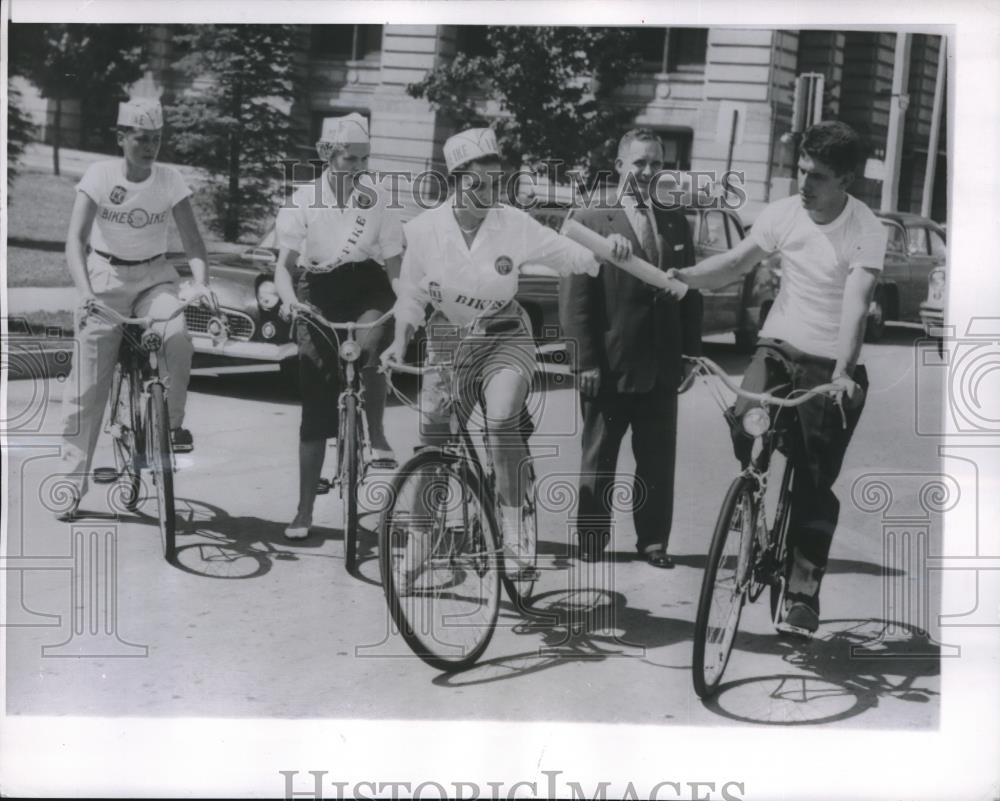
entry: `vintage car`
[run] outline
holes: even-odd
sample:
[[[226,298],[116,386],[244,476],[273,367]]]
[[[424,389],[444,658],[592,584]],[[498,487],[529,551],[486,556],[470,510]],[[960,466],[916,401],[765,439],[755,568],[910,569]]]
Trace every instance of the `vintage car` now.
[[[211,285],[228,323],[228,336],[223,342],[214,342],[208,332],[209,310],[203,307],[190,305],[185,312],[186,325],[194,343],[195,352],[204,357],[278,363],[284,376],[294,384],[297,368],[297,347],[293,340],[289,322],[279,314],[280,303],[273,279],[277,251],[273,244],[273,231],[256,247],[236,247],[209,252]],[[182,254],[171,254],[174,265],[185,281],[190,281],[190,269]]]
[[[758,332],[780,288],[780,270],[776,258],[763,261],[743,278],[717,290],[704,292],[703,335],[733,332],[738,348],[749,351],[755,346]],[[536,337],[544,345],[557,345],[561,337],[558,308],[558,276],[553,270],[542,265],[529,264],[522,267],[517,298],[530,317]],[[685,213],[692,231],[697,261],[730,249],[745,237],[745,229],[738,215],[730,209],[686,208]],[[540,222],[558,230],[564,221],[569,206],[552,204],[535,206],[530,212]]]
[[[944,295],[944,282],[947,254],[945,229],[930,219],[910,213],[894,212],[876,212],[888,232],[887,250],[883,270],[870,308],[866,331],[866,339],[871,342],[881,339],[886,321],[921,322],[928,333],[930,324],[941,325],[943,321]]]

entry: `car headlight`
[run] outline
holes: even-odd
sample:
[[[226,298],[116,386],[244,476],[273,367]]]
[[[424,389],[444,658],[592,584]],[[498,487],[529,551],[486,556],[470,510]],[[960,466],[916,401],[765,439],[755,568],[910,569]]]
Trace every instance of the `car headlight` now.
[[[270,311],[278,306],[280,299],[274,281],[266,280],[260,283],[256,290],[256,296],[259,307],[266,311]]]
[[[741,423],[744,431],[750,436],[755,438],[761,436],[767,432],[770,427],[770,417],[767,411],[760,407],[753,407],[742,415]]]
[[[339,350],[339,354],[342,359],[347,362],[354,362],[360,357],[362,348],[358,342],[351,340],[341,343]]]
[[[271,339],[275,336],[276,332],[276,327],[274,323],[270,321],[263,323],[261,329],[261,333],[264,339]]]

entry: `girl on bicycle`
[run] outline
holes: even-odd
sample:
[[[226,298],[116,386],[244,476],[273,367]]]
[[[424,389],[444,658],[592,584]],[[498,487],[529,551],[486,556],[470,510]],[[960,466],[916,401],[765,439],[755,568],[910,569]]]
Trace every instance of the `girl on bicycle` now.
[[[496,138],[490,128],[473,128],[454,135],[445,142],[444,155],[453,190],[449,201],[416,217],[405,226],[406,247],[395,307],[395,338],[382,357],[383,362],[402,361],[409,338],[424,321],[427,303],[435,309],[427,321],[428,363],[451,363],[453,386],[449,387],[440,373],[424,379],[421,390],[421,440],[425,445],[446,438],[449,432],[448,400],[454,396],[458,411],[466,419],[480,399],[489,428],[489,447],[496,467],[504,548],[520,570],[527,567],[523,555],[532,544],[522,542],[520,500],[524,495],[519,468],[528,457],[524,434],[524,405],[535,371],[535,353],[530,322],[523,308],[515,301],[518,267],[527,262],[546,264],[562,274],[577,273],[598,274],[599,262],[589,250],[557,234],[521,210],[498,203],[503,176]],[[612,235],[608,240],[617,258],[626,258],[631,253],[626,239]]]
[[[370,148],[367,120],[356,112],[343,117],[325,119],[316,152],[328,163],[318,180],[301,186],[277,215],[276,227],[279,251],[275,280],[285,310],[293,310],[299,302],[313,305],[331,322],[372,322],[392,307],[395,297],[390,282],[398,278],[402,248],[400,221],[365,175]],[[308,537],[328,439],[338,436],[339,365],[337,352],[302,320],[296,327],[299,354],[302,407],[299,453],[300,479],[298,509],[285,534],[290,540]],[[395,468],[395,458],[383,430],[386,386],[378,371],[378,354],[391,335],[391,328],[387,325],[371,329],[362,341],[362,378],[373,465]],[[300,267],[297,296],[292,276],[296,266]]]
[[[195,280],[185,292],[209,299],[207,253],[190,204],[191,191],[176,168],[155,163],[162,137],[163,119],[161,104],[153,99],[135,99],[119,104],[117,139],[125,158],[92,163],[79,182],[68,233],[65,253],[70,274],[81,298],[76,317],[78,349],[64,395],[63,468],[76,493],[71,508],[61,516],[72,519],[87,488],[89,474],[122,337],[121,326],[88,314],[88,303],[96,299],[123,315],[165,318],[178,309],[178,272],[164,259],[171,216],[177,226]],[[164,324],[162,353],[169,381],[167,401],[173,451],[188,452],[194,448],[191,434],[182,427],[193,349],[182,315]]]

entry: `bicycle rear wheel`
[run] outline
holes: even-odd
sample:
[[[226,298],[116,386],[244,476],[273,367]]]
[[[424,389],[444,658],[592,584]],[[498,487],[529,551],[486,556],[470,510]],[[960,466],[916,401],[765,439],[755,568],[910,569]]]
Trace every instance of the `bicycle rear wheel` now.
[[[155,381],[150,384],[146,418],[147,428],[147,458],[156,490],[161,541],[164,558],[170,563],[174,562],[176,555],[176,525],[173,480],[173,464],[168,417],[163,385]]]
[[[338,440],[338,459],[340,483],[340,492],[342,501],[346,568],[349,573],[355,574],[357,564],[358,524],[358,481],[360,461],[360,419],[358,414],[357,399],[355,395],[349,393],[344,396],[340,422],[340,436]]]
[[[696,620],[692,669],[695,692],[704,699],[716,692],[728,663],[747,593],[750,573],[754,525],[753,480],[741,475],[730,486],[720,511],[708,556],[700,594]]]
[[[499,550],[492,501],[487,498],[478,476],[462,457],[436,449],[426,449],[409,460],[394,477],[391,497],[382,517],[379,534],[379,552],[382,583],[392,618],[411,650],[426,663],[439,670],[453,672],[472,666],[488,646],[494,631],[499,610],[500,572]]]
[[[116,365],[112,378],[110,397],[110,416],[109,427],[112,437],[119,484],[123,485],[124,495],[122,499],[127,510],[134,511],[140,502],[141,472],[143,462],[144,436],[140,405],[141,379],[135,365],[130,359],[122,358]]]

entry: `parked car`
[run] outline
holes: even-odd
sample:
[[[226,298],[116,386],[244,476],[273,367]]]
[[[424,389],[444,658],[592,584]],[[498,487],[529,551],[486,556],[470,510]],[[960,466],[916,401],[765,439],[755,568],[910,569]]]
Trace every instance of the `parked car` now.
[[[759,331],[780,287],[780,272],[778,259],[770,258],[758,265],[744,277],[720,289],[704,292],[703,335],[732,332],[740,349],[751,350],[755,345]],[[542,344],[559,342],[562,336],[558,311],[558,275],[550,268],[535,263],[522,266],[517,299],[529,314],[537,338]],[[745,237],[745,229],[738,215],[733,210],[685,208],[685,214],[691,227],[697,261],[730,249]],[[533,208],[530,212],[535,219],[557,230],[561,227],[568,210],[568,205],[544,205]]]
[[[945,229],[930,219],[914,214],[898,212],[875,212],[889,233],[884,269],[879,279],[869,313],[866,330],[866,341],[875,342],[882,338],[886,321],[921,322],[929,333],[929,321],[939,325],[943,322],[944,290],[944,274],[947,256]]]
[[[285,378],[294,385],[297,374],[297,347],[291,334],[290,323],[279,315],[280,303],[274,283],[274,266],[277,256],[272,230],[257,247],[212,251],[209,255],[211,285],[228,323],[229,337],[216,345],[206,330],[211,312],[204,307],[190,306],[185,311],[185,319],[197,354],[215,357],[278,363]],[[183,254],[171,254],[173,263],[183,279],[190,280],[190,270]]]

